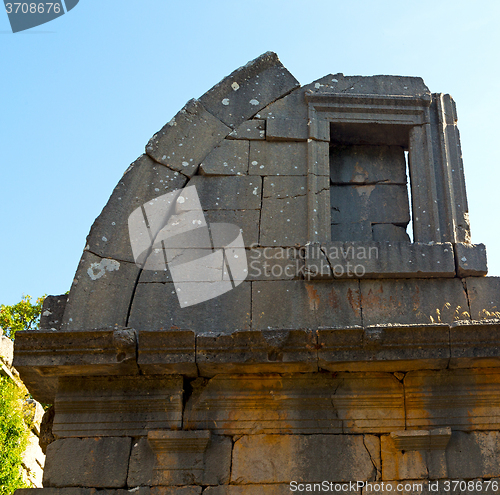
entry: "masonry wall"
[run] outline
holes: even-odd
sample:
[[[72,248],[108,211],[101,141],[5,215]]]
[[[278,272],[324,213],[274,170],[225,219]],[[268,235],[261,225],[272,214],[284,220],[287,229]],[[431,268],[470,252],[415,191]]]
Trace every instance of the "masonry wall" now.
[[[16,343],[16,365],[36,399],[55,403],[54,440],[48,447],[43,491],[49,494],[90,494],[94,489],[185,494],[278,494],[290,492],[291,482],[309,483],[358,481],[391,483],[450,479],[489,480],[500,477],[498,440],[500,279],[487,276],[485,247],[471,244],[455,106],[449,95],[431,94],[420,78],[394,76],[350,77],[333,73],[302,88],[271,52],[232,73],[198,100],[192,100],[146,145],[146,151],[126,171],[91,230],[69,296],[47,297],[40,331],[22,333]],[[207,222],[236,224],[242,230],[249,266],[246,280],[222,296],[185,308],[181,307],[169,269],[148,270],[134,259],[127,220],[134,211],[181,187],[195,185]],[[338,173],[329,169],[339,161],[332,141],[364,155],[358,162],[351,150],[339,158],[348,164]],[[409,220],[408,180],[412,187],[414,242],[410,242],[405,228]],[[496,491],[489,483],[468,491]],[[410,177],[406,176],[404,152],[409,152]],[[421,493],[429,488],[409,487],[404,493]],[[369,487],[356,486],[356,492],[370,493]],[[378,146],[376,160],[366,158]],[[371,491],[391,491],[378,485]]]

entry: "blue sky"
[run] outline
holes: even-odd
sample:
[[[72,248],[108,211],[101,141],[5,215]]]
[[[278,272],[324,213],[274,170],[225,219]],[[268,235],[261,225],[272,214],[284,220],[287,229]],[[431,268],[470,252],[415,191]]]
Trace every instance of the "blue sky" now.
[[[342,72],[347,75],[385,74],[422,76],[432,92],[450,93],[457,102],[473,240],[487,244],[490,275],[500,276],[500,254],[498,209],[500,176],[498,148],[500,13],[499,1],[335,1],[239,1],[81,0],[71,12],[51,22],[27,31],[12,35],[6,12],[0,12],[0,258],[1,262],[0,303],[13,304],[24,295],[58,294],[68,291],[85,243],[86,235],[125,169],[142,153],[147,142],[190,98],[198,97],[230,72],[266,51],[273,50],[303,85],[329,73]]]

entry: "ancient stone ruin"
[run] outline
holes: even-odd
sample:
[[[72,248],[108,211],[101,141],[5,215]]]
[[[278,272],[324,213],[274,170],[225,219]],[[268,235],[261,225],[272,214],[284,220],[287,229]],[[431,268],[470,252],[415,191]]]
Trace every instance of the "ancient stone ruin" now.
[[[500,477],[499,279],[487,277],[485,246],[471,244],[466,195],[455,104],[450,95],[432,94],[420,78],[393,76],[353,77],[331,74],[302,87],[273,54],[268,52],[229,75],[200,98],[191,101],[149,141],[144,154],[127,169],[91,230],[69,296],[47,297],[40,330],[17,334],[14,364],[36,400],[56,405],[52,429],[55,439],[47,448],[42,495],[89,495],[97,489],[125,490],[142,494],[277,495],[320,487],[360,494],[395,492],[400,481],[406,494],[420,493],[437,480],[466,480],[453,491],[495,491],[492,478]],[[193,305],[182,298],[205,270],[220,277],[210,287],[221,291]],[[217,232],[213,225],[237,225],[245,246]],[[205,255],[220,262],[194,271],[182,281],[184,264],[196,267]],[[184,229],[173,245],[165,233],[180,225]],[[245,276],[237,277],[246,256]]]

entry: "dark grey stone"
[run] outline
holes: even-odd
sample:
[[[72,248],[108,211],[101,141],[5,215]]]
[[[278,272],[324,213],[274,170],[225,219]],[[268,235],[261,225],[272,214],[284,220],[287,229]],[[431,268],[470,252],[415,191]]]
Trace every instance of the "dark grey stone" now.
[[[138,364],[143,374],[170,374],[174,373],[190,376],[197,376],[197,368],[195,362],[195,337],[194,332],[190,331],[172,330],[156,330],[152,331],[142,330],[139,333],[138,346]]]
[[[52,432],[54,416],[55,412],[53,404],[46,410],[44,414],[40,425],[39,444],[41,449],[44,454],[46,454],[46,450],[48,445],[55,441],[56,439]]]
[[[434,280],[430,279],[396,280],[385,280],[381,281],[369,280],[361,280],[361,303],[363,314],[363,322],[365,326],[375,325],[381,322],[399,324],[444,323],[450,323],[458,319],[470,319],[463,316],[462,311],[468,307],[464,289],[460,280],[451,278]]]
[[[259,242],[259,230],[260,210],[223,210],[208,210],[204,212],[205,218],[209,224],[220,223],[224,223],[233,224],[237,226],[241,229],[245,246],[250,246]]]
[[[317,268],[322,266],[325,255],[328,259],[334,278],[351,278],[355,277],[374,278],[430,278],[445,277],[450,278],[455,276],[455,270],[452,243],[427,244],[403,242],[340,242],[334,241],[322,244],[311,244],[306,252],[307,264],[311,273],[322,271]]]
[[[388,76],[372,76],[368,77],[356,76],[347,76],[339,73],[327,75],[309,84],[296,89],[288,95],[271,104],[257,114],[258,118],[272,119],[274,117],[283,117],[295,120],[302,120],[303,124],[298,124],[301,128],[307,127],[308,119],[308,107],[304,96],[306,92],[319,93],[333,93],[389,95],[416,96],[430,98],[430,91],[424,83],[422,78],[416,77]]]
[[[454,244],[456,265],[457,265],[457,273],[459,277],[472,277],[485,276],[488,270],[487,266],[486,249],[484,244],[473,244],[458,243]]]
[[[200,166],[200,174],[207,176],[242,175],[246,175],[248,171],[249,145],[249,141],[241,140],[228,140],[224,140],[207,155]]]
[[[373,236],[373,240],[381,242],[385,241],[398,242],[410,242],[410,239],[406,231],[406,228],[392,224],[373,224],[372,227]]]
[[[129,458],[132,438],[120,437],[109,438],[90,438],[82,439],[76,438],[57,440],[48,446],[44,472],[43,483],[45,487],[84,487],[107,488],[121,488],[126,486]]]
[[[189,181],[188,186],[196,186],[197,191],[200,199],[201,205],[204,210],[236,210],[259,209],[261,205],[261,179],[257,177],[231,176],[225,177],[211,177],[195,176]]]
[[[118,183],[106,205],[99,216],[95,221],[87,238],[86,243],[87,249],[98,256],[134,263],[134,258],[130,242],[128,222],[129,215],[135,210],[152,199],[181,188],[186,184],[188,179],[183,175],[155,162],[146,155],[142,155],[128,169]]]
[[[130,457],[127,481],[127,486],[131,487],[146,486],[150,486],[153,478],[153,471],[156,461],[156,456],[152,450],[147,440],[147,437],[142,437],[133,443]]]
[[[44,299],[40,319],[40,329],[51,329],[60,330],[68,297],[67,293],[59,296],[48,296]]]
[[[260,229],[260,245],[265,246],[293,246],[297,244],[304,245],[307,241],[307,181],[306,177],[287,176],[283,177],[265,177]]]
[[[236,70],[203,95],[200,99],[205,108],[227,125],[232,127],[236,127],[253,116],[263,108],[300,85],[282,64],[275,53],[267,52]]]
[[[337,184],[360,183],[370,184],[379,183],[406,184],[406,165],[403,147],[394,146],[351,145],[353,146],[333,146],[330,150],[330,175],[332,183]]]
[[[455,322],[451,325],[450,336],[451,355],[450,368],[470,368],[485,367],[494,368],[500,366],[500,358],[498,350],[500,345],[500,320],[497,319],[493,320],[471,321],[461,321]]]
[[[69,294],[63,321],[62,330],[78,330],[122,326],[126,326],[130,303],[140,271],[139,267],[131,263],[99,257],[85,250],[79,265]]]
[[[466,279],[466,284],[469,306],[470,306],[470,318],[473,320],[496,319],[500,318],[500,277],[472,277]],[[469,308],[466,306],[463,311],[467,311]]]
[[[409,211],[408,194],[406,186],[402,185],[394,185],[376,184],[378,185],[342,186],[332,186],[330,197],[332,214],[331,219],[333,224],[352,223],[366,221],[374,223],[389,223],[405,225],[410,221]]]
[[[450,359],[449,338],[449,326],[445,324],[430,324],[426,325],[377,325],[364,328],[356,328],[318,331],[319,363],[320,368],[336,371],[405,371],[417,369],[433,369],[446,368]]]
[[[449,479],[462,479],[491,478],[500,476],[500,432],[496,431],[481,431],[473,432],[453,431],[450,441],[446,450],[446,459],[448,475]]]
[[[220,373],[276,373],[309,372],[317,371],[317,339],[314,331],[298,330],[265,330],[263,331],[248,331],[236,332],[230,335],[222,335],[202,334],[197,336],[197,362],[201,376],[212,377]]]
[[[269,141],[307,141],[309,134],[309,128],[305,119],[296,119],[279,116],[270,116],[267,120],[266,139]]]
[[[206,110],[200,101],[194,99],[189,101],[181,111],[177,113],[175,117],[153,136],[146,147],[146,153],[159,163],[163,164],[190,177],[196,173],[199,165],[211,150],[232,131],[210,112]]]
[[[266,121],[259,119],[255,119],[253,120],[249,120],[241,124],[233,131],[227,136],[227,139],[235,139],[258,140],[266,140]]]
[[[298,142],[289,143],[283,142],[254,141],[250,143],[249,175],[262,175],[269,176],[273,175],[286,176],[294,176],[298,175],[303,176],[307,173],[307,144]]]
[[[234,289],[217,297],[186,308],[180,307],[173,283],[152,283],[138,284],[131,310],[130,323],[141,330],[172,329],[191,330],[197,333],[210,331],[227,334],[237,330],[246,330],[250,328],[251,294],[249,282],[243,282]]]
[[[211,435],[204,457],[204,468],[203,485],[223,485],[229,483],[231,465],[232,445],[232,440],[229,436]]]
[[[331,236],[332,242],[336,242],[340,241],[343,242],[347,241],[364,242],[369,242],[373,240],[373,230],[371,221],[366,220],[364,221],[345,223],[332,223],[331,228]]]
[[[248,266],[248,280],[287,280],[304,278],[304,262],[301,255],[300,249],[293,247],[286,248],[278,247],[274,248],[270,247],[264,248],[253,246],[247,253]]]
[[[257,281],[252,283],[252,328],[256,330],[302,328],[307,329],[316,329],[327,325],[332,328],[342,328],[346,326],[361,325],[361,311],[359,287],[358,281],[341,281],[325,283],[319,283],[299,281]]]

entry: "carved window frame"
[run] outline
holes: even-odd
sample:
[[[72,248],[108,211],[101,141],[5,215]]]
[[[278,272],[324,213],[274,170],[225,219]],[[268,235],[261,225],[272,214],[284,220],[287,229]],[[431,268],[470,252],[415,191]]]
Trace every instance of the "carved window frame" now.
[[[388,124],[407,127],[409,134],[409,164],[411,199],[412,203],[414,243],[464,242],[467,232],[461,234],[456,227],[462,217],[467,225],[467,206],[458,132],[455,125],[449,126],[449,116],[454,113],[454,105],[449,95],[396,96],[378,95],[358,95],[334,93],[305,93],[308,109],[309,128],[308,145],[308,241],[318,243],[331,241],[330,182],[329,148],[331,123],[376,124]],[[442,178],[443,186],[438,192],[436,177]],[[436,111],[437,118],[432,118],[431,103]],[[451,134],[447,127],[452,127]]]

